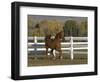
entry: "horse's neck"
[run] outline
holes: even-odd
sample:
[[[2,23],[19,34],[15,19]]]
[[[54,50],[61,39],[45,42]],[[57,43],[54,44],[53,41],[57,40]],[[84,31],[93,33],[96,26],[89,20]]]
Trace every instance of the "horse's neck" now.
[[[60,39],[58,38],[54,38],[54,41],[60,41]]]

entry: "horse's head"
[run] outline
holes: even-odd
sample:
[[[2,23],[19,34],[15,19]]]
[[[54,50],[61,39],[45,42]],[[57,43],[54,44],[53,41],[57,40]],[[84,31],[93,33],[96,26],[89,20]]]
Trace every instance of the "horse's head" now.
[[[61,40],[64,38],[64,33],[65,32],[61,31],[60,32],[56,34],[55,38],[57,38]]]

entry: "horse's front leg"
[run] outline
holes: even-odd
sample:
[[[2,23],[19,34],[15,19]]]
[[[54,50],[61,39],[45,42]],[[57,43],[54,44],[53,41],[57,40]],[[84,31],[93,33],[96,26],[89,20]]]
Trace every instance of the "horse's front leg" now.
[[[48,48],[46,48],[46,55],[48,55]]]
[[[51,51],[52,57],[53,55],[53,60],[57,59],[56,58],[55,51],[53,48]]]
[[[46,48],[46,55],[48,59],[48,48]]]
[[[57,51],[59,51],[59,59],[60,59],[64,58],[62,56],[62,50],[61,49]]]
[[[62,59],[63,58],[62,53],[62,49],[60,52],[60,59]]]

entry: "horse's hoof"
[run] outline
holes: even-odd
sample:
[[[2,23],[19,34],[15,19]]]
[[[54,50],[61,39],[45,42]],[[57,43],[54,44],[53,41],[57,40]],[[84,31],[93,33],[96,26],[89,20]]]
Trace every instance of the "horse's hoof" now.
[[[61,57],[60,55],[59,59],[63,59],[62,55]]]

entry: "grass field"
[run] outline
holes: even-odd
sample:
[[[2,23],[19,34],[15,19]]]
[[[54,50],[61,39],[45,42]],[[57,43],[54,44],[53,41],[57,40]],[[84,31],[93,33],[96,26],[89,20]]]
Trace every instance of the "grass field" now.
[[[83,64],[87,64],[88,63],[87,58],[88,60],[87,55],[88,54],[74,54],[74,59],[72,60],[70,59],[70,55],[68,54],[65,56],[63,56],[63,59],[60,59],[56,58],[56,60],[53,60],[52,56],[48,56],[48,57],[45,55],[43,55],[39,56],[41,55],[37,56],[38,57],[31,55],[33,56],[28,56],[28,64],[29,68],[31,66],[44,66],[57,65],[72,65]]]

